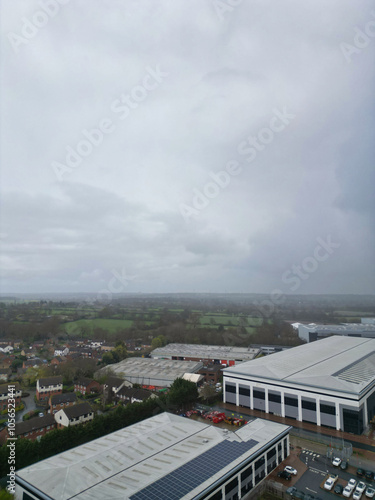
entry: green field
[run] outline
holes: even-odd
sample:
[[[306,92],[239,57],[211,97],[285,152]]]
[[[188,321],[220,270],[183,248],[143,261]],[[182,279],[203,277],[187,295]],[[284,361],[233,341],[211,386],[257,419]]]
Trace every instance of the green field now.
[[[133,324],[132,320],[103,319],[102,319],[94,319],[90,320],[81,320],[70,322],[65,324],[65,330],[69,335],[74,336],[81,336],[83,331],[87,335],[92,334],[95,328],[101,328],[111,333],[131,327]]]

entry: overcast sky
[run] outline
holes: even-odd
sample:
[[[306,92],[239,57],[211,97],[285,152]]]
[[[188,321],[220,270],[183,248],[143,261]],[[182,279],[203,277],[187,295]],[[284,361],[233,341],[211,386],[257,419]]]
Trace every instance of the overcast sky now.
[[[333,0],[2,0],[1,77],[1,292],[208,292],[311,293],[375,293],[374,98],[375,7],[372,1]]]

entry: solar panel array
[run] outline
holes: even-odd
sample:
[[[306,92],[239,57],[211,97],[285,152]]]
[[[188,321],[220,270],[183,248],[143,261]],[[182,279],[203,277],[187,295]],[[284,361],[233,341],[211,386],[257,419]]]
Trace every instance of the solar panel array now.
[[[181,466],[155,482],[144,488],[130,497],[131,500],[178,500],[207,480],[242,455],[259,443],[252,439],[246,442],[241,442],[225,440],[219,443],[190,461]]]
[[[370,353],[364,358],[335,374],[334,375],[338,378],[349,382],[358,384],[371,381],[375,376],[375,353]]]

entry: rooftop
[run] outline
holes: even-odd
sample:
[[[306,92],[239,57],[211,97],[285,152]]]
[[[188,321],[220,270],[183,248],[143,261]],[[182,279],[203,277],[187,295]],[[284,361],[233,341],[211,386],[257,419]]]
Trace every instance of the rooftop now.
[[[85,402],[84,403],[76,404],[77,405],[67,407],[63,409],[63,410],[69,419],[74,418],[87,414],[94,412],[89,404],[90,403]]]
[[[203,366],[203,362],[189,361],[183,361],[163,359],[157,359],[133,357],[123,360],[118,363],[110,365],[110,370],[118,376],[122,376],[132,383],[137,383],[146,385],[163,386],[169,386],[177,378],[181,377],[186,373],[195,373]],[[99,373],[105,373],[106,368],[102,368]]]
[[[21,422],[15,424],[15,432],[16,436],[29,432],[33,431],[38,430],[47,426],[55,426],[55,420],[52,414],[47,414],[42,417],[37,417]]]
[[[107,498],[116,498],[136,500],[156,498],[165,500],[192,499],[216,481],[221,481],[223,477],[246,458],[259,450],[274,438],[288,432],[289,427],[269,421],[257,419],[234,432],[166,413],[153,417],[34,464],[17,472],[17,477],[30,483],[50,497],[57,500],[71,499],[74,495],[75,500],[91,500]]]
[[[62,384],[63,383],[63,379],[62,376],[53,376],[51,377],[41,378],[37,381],[39,381],[39,386],[45,386]]]
[[[291,384],[311,386],[337,391],[346,392],[358,395],[371,384],[375,384],[375,339],[336,336],[332,336],[318,341],[300,346],[265,357],[224,369],[224,375],[230,376],[234,375],[251,376],[263,379],[281,380]]]
[[[240,361],[253,359],[260,351],[260,348],[222,346],[214,345],[186,344],[172,343],[162,347],[154,349],[151,353],[151,357],[160,356],[169,356],[194,357],[201,359],[221,359],[226,360],[231,359]]]

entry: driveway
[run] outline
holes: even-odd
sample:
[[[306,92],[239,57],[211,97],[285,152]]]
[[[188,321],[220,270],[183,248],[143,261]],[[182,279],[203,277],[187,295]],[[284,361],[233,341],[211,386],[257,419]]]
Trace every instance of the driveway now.
[[[24,409],[16,413],[16,422],[22,422],[22,419],[23,415],[33,410],[41,408],[42,412],[43,408],[37,406],[35,402],[34,397],[36,393],[36,389],[31,388],[31,389],[26,390],[30,395],[26,397],[22,397],[22,401],[25,405]]]

